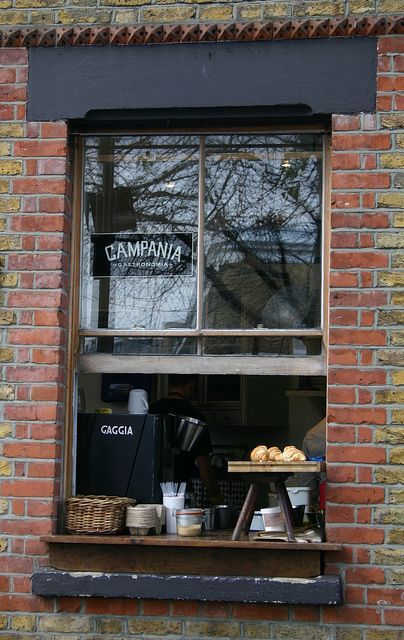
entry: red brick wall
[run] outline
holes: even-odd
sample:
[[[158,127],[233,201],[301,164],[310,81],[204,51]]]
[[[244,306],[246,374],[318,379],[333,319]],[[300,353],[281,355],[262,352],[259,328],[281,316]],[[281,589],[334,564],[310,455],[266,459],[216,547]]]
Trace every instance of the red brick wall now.
[[[327,540],[344,543],[345,549],[339,561],[336,557],[326,570],[341,572],[345,586],[345,606],[323,610],[323,622],[391,626],[403,624],[402,593],[403,574],[398,567],[404,556],[402,552],[403,534],[402,492],[398,487],[404,476],[398,464],[404,462],[404,450],[397,445],[403,442],[403,411],[400,405],[404,398],[402,386],[404,379],[399,369],[403,314],[403,263],[399,247],[403,247],[404,201],[402,171],[404,166],[403,97],[397,92],[404,90],[404,37],[384,37],[379,39],[377,113],[351,116],[335,116],[333,120],[331,253],[330,262],[330,340],[328,378],[328,449]]]
[[[0,546],[0,611],[52,611],[52,603],[38,602],[30,596],[30,575],[34,566],[45,561],[45,546],[38,541],[38,536],[53,531],[60,489],[62,446],[62,422],[65,385],[66,319],[68,303],[68,262],[70,238],[69,171],[65,123],[25,123],[27,65],[27,51],[22,49],[0,49],[0,197],[1,259],[0,288],[1,303],[0,320],[3,337],[0,355],[2,377],[0,385],[1,410],[0,423],[1,458],[0,463],[0,527],[1,531]],[[0,629],[9,628],[0,615]]]
[[[65,363],[70,228],[69,173],[66,128],[63,123],[25,123],[27,55],[23,49],[0,50],[0,247],[3,253],[0,281],[3,310],[0,314],[3,336],[0,358],[2,364],[0,432],[0,514],[0,629],[5,639],[28,637],[46,640],[69,633],[80,639],[120,635],[173,635],[179,637],[248,637],[329,640],[398,640],[403,619],[400,607],[403,572],[398,568],[402,558],[402,481],[403,443],[402,374],[399,369],[403,296],[402,258],[398,251],[403,242],[404,202],[402,177],[404,138],[403,93],[404,37],[379,38],[378,113],[333,117],[330,301],[329,400],[327,524],[328,540],[344,543],[344,551],[330,556],[325,570],[343,575],[345,604],[340,607],[290,607],[278,605],[220,604],[91,599],[43,599],[30,596],[30,577],[33,567],[46,562],[45,547],[37,541],[39,535],[53,531],[60,490]]]

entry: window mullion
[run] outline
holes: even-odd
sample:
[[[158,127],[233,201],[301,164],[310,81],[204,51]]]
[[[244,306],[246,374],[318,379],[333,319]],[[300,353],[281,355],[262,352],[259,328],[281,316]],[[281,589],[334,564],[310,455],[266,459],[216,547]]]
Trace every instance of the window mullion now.
[[[201,332],[203,320],[203,301],[204,279],[204,210],[205,188],[205,137],[200,135],[199,160],[198,198],[198,233],[197,256],[197,316],[196,329]],[[198,340],[198,355],[200,355],[202,346],[200,340]]]

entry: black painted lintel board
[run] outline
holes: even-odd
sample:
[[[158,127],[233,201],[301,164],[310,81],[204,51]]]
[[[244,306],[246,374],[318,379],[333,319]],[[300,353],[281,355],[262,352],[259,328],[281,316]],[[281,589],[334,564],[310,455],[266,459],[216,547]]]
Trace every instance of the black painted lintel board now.
[[[308,116],[319,114],[368,112],[375,110],[376,88],[376,37],[256,42],[230,42],[132,46],[54,47],[40,47],[29,49],[28,119],[37,121],[81,119],[100,110],[148,110],[222,108],[265,108],[276,106],[279,113],[294,105],[295,112]]]

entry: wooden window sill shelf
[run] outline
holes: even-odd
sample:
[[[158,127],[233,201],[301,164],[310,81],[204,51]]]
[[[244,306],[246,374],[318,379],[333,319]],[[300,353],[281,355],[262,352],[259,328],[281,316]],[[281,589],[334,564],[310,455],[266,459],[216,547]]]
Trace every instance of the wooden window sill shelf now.
[[[235,541],[231,540],[232,531],[225,530],[223,531],[205,532],[201,536],[187,537],[168,534],[139,536],[131,535],[107,535],[85,534],[58,534],[41,536],[40,541],[52,544],[59,544],[63,543],[75,545],[91,544],[100,545],[113,545],[165,547],[192,547],[223,548],[276,549],[281,550],[290,549],[329,551],[339,551],[343,545],[333,543],[321,542],[316,543],[264,541],[253,540],[251,536],[244,536],[239,540]]]
[[[54,535],[41,537],[41,541],[49,543],[49,558],[50,566],[57,569],[73,571],[122,572],[180,574],[196,573],[200,575],[257,576],[312,577],[322,574],[324,552],[341,550],[341,545],[326,543],[299,543],[264,541],[255,541],[246,536],[237,541],[231,541],[232,531],[208,532],[199,537],[180,537],[175,535],[145,536],[115,535]]]

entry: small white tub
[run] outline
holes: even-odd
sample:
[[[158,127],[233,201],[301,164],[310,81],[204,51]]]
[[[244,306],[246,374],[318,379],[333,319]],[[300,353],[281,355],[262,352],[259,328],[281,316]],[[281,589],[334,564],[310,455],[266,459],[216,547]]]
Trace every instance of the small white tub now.
[[[285,526],[283,516],[280,507],[270,507],[261,509],[262,518],[265,531],[274,532],[285,531]]]

